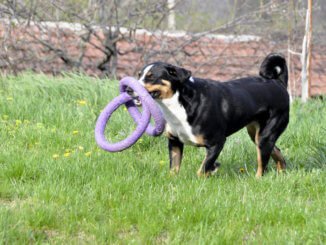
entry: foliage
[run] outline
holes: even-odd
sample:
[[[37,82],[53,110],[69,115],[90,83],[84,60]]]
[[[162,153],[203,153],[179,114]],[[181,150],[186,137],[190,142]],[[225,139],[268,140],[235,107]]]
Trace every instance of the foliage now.
[[[166,141],[163,137],[155,138],[145,136],[131,148],[121,153],[110,153],[99,150],[94,141],[94,125],[99,112],[118,92],[117,82],[86,77],[82,75],[68,74],[63,77],[52,78],[44,75],[23,74],[17,77],[9,76],[1,78],[0,83],[0,183],[0,244],[48,243],[53,244],[89,243],[94,244],[154,244],[158,243],[173,244],[216,244],[263,243],[274,244],[295,243],[324,244],[326,224],[325,215],[325,152],[321,152],[319,147],[325,146],[325,126],[326,108],[324,100],[313,100],[304,105],[297,101],[292,105],[290,125],[278,143],[288,161],[288,172],[281,175],[276,174],[274,164],[270,162],[270,171],[260,180],[255,180],[256,157],[255,148],[244,130],[230,137],[221,156],[222,167],[218,175],[207,179],[198,178],[195,173],[204,157],[203,150],[186,146],[185,158],[179,176],[169,175]],[[132,131],[134,126],[128,114],[121,108],[113,116],[108,128],[111,141],[122,139]]]

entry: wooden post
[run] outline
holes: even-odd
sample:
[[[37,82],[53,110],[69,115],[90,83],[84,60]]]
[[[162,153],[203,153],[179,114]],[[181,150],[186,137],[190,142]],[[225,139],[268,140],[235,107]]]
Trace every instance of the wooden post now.
[[[293,86],[292,82],[292,78],[291,53],[290,53],[292,41],[292,24],[294,7],[293,0],[290,0],[288,4],[288,58],[287,62],[288,66],[288,90],[290,98],[290,102],[292,103],[293,99],[292,90]]]
[[[168,0],[168,12],[169,10],[168,17],[168,29],[171,30],[176,30],[175,12],[174,10],[175,4],[175,0]]]
[[[307,70],[308,89],[308,98],[312,97],[311,96],[311,75],[311,69],[312,51],[312,0],[308,0],[309,19],[308,40],[307,38],[308,53]]]
[[[306,22],[305,35],[303,40],[302,55],[301,59],[302,63],[302,92],[301,97],[303,102],[306,102],[311,95],[311,63],[312,41],[312,0],[308,0],[308,7],[306,17]]]

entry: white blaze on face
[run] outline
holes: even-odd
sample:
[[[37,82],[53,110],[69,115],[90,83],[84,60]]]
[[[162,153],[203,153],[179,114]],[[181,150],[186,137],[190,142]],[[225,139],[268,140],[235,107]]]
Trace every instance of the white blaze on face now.
[[[151,69],[154,65],[150,65],[148,66],[144,69],[144,70],[142,75],[139,80],[138,80],[140,84],[144,86],[145,85],[144,80],[147,74]]]

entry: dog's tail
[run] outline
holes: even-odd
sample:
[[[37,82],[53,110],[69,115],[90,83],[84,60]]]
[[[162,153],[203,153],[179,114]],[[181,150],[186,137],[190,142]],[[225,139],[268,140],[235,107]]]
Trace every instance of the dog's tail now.
[[[265,78],[270,79],[276,79],[280,81],[280,82],[287,87],[288,81],[288,71],[286,61],[283,55],[276,53],[271,53],[265,58],[260,67],[259,75]]]

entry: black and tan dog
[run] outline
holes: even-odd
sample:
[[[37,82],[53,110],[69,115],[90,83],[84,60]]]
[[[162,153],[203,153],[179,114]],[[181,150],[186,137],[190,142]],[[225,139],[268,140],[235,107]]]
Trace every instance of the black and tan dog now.
[[[286,62],[283,55],[272,53],[266,57],[260,68],[259,76],[242,78],[221,83],[215,81],[191,77],[191,72],[183,68],[160,62],[155,62],[144,67],[139,75],[139,80],[161,107],[167,123],[166,130],[168,142],[171,170],[178,172],[181,165],[184,143],[206,148],[207,154],[197,174],[207,176],[215,172],[220,164],[216,161],[228,136],[246,126],[252,141],[256,144],[258,165],[256,177],[262,176],[267,166],[270,156],[276,161],[278,171],[285,169],[286,163],[280,151],[275,144],[277,140],[287,126],[289,119],[289,97],[287,89],[288,72]]]

